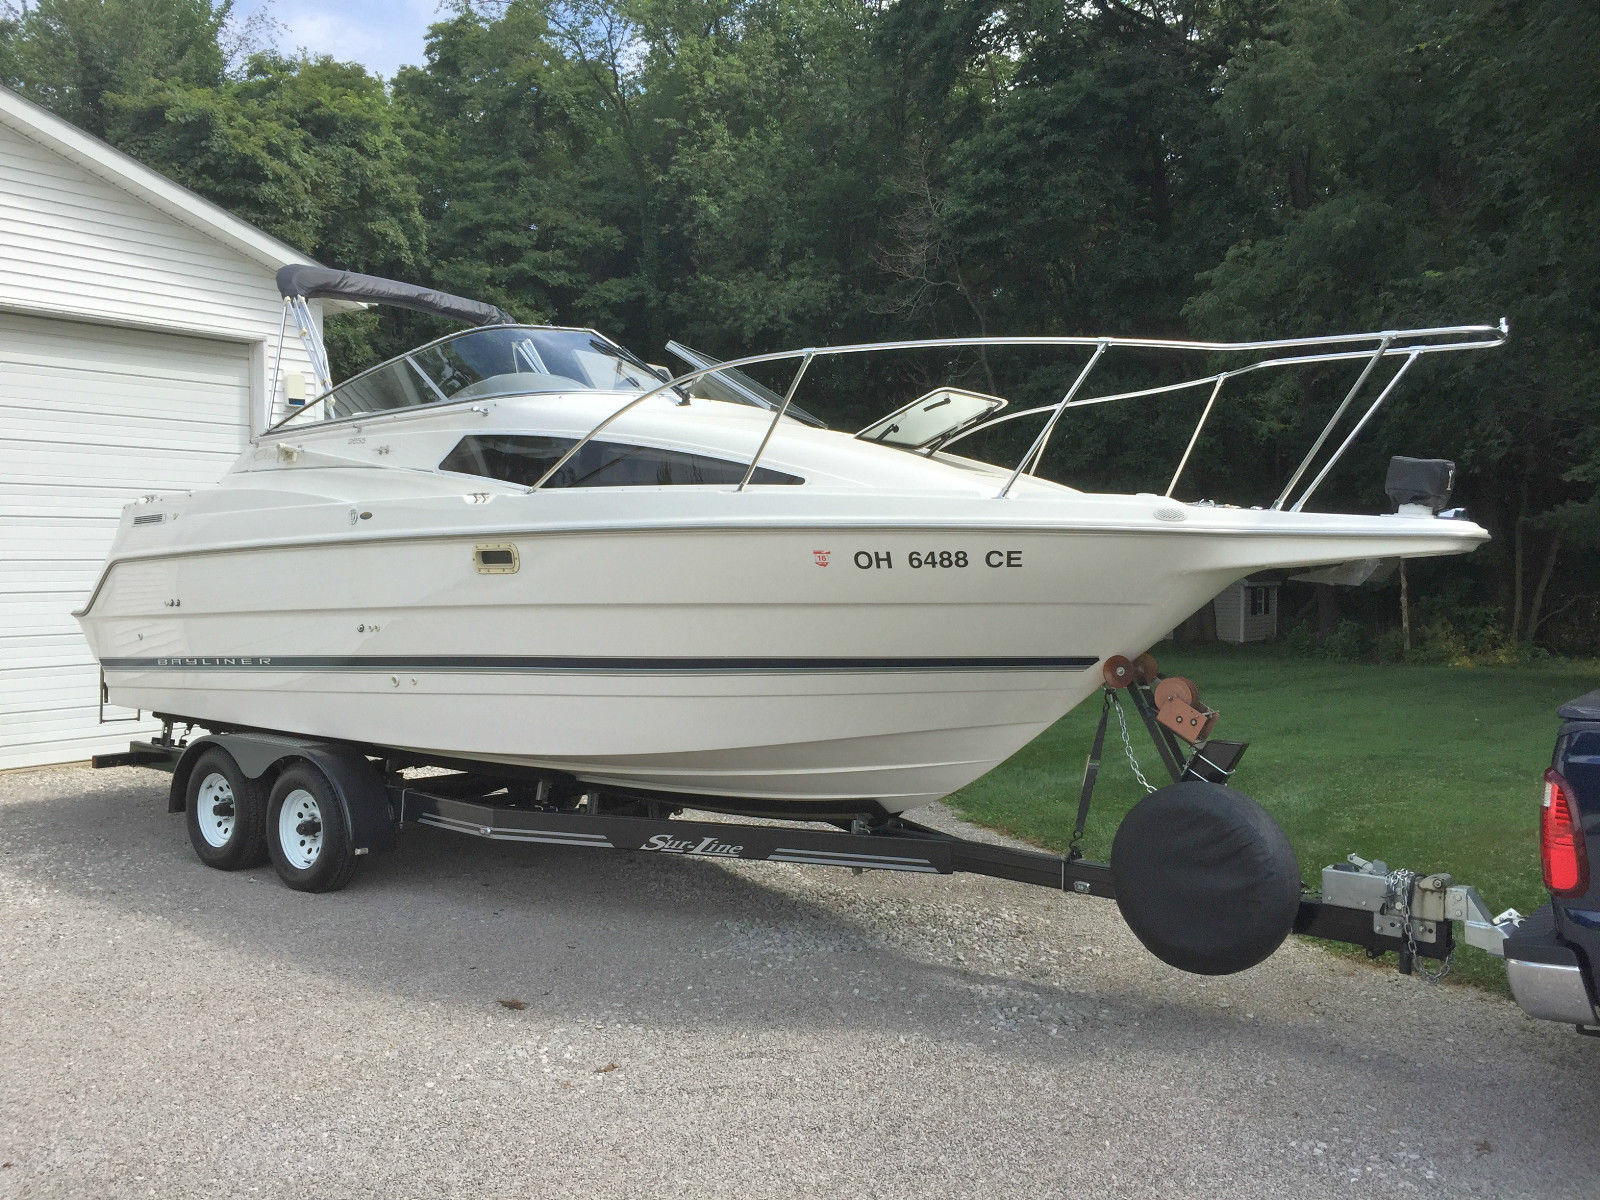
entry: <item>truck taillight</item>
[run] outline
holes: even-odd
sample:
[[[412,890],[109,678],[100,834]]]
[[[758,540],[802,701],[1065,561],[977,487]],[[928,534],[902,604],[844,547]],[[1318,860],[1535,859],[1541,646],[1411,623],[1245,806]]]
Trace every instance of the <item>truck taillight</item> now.
[[[1553,895],[1563,897],[1582,896],[1589,888],[1589,873],[1585,841],[1578,823],[1570,785],[1554,768],[1546,770],[1540,829],[1541,855],[1545,885]]]

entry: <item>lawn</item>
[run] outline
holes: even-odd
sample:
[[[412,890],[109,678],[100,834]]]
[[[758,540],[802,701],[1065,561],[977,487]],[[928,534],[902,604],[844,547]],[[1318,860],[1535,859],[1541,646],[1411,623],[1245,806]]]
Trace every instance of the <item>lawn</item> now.
[[[1538,804],[1557,726],[1556,707],[1600,683],[1600,666],[1574,663],[1521,668],[1357,665],[1291,658],[1254,648],[1179,649],[1168,644],[1154,649],[1163,673],[1185,675],[1198,683],[1204,701],[1222,713],[1215,736],[1251,742],[1232,783],[1271,811],[1296,847],[1303,878],[1314,887],[1321,868],[1354,852],[1422,872],[1449,871],[1458,882],[1475,884],[1494,910],[1513,905],[1526,913],[1544,901],[1537,847]],[[968,818],[1060,852],[1068,845],[1086,756],[1101,707],[1097,697],[1085,703],[996,770],[950,800]],[[1140,796],[1112,722],[1085,846],[1086,856],[1104,861],[1119,819]],[[1456,977],[1503,988],[1503,966],[1478,950],[1463,947],[1456,955]],[[1146,777],[1160,783],[1160,759],[1129,706],[1130,731]]]

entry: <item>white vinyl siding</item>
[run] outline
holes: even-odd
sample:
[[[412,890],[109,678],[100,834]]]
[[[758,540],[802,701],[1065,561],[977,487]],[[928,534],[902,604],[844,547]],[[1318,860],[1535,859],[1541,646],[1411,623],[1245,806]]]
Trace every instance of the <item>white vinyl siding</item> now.
[[[281,408],[284,385],[279,380],[279,403],[269,406],[265,390],[271,375],[282,311],[272,269],[156,207],[102,175],[42,144],[0,119],[0,309],[184,332],[198,332],[258,344],[253,383],[255,423],[261,426],[270,411]],[[286,341],[284,371],[310,372],[309,361],[292,329]]]
[[[98,670],[70,612],[83,604],[101,567],[123,505],[145,493],[188,490],[214,483],[283,399],[290,374],[309,375],[310,361],[291,330],[274,403],[269,396],[283,308],[273,279],[277,267],[307,260],[290,248],[0,87],[0,769],[71,760],[122,747],[151,724],[98,725],[96,701]]]
[[[144,493],[187,490],[212,483],[226,470],[248,439],[252,367],[250,346],[236,342],[0,313],[0,769],[74,760],[125,746],[129,737],[150,726],[96,724],[97,667],[70,612],[84,604],[101,567],[124,505]]]

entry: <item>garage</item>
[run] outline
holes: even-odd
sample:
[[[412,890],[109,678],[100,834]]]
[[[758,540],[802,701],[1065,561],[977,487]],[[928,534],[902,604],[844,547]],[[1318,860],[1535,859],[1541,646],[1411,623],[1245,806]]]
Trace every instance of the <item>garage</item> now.
[[[290,394],[302,395],[308,365],[293,334],[276,370],[281,309],[273,275],[280,266],[310,261],[298,252],[7,90],[0,88],[0,769],[75,761],[122,744],[143,727],[131,712],[98,706],[98,670],[72,615],[91,590],[125,504],[145,494],[188,490],[214,482]]]
[[[4,598],[4,665],[0,665],[0,718],[8,731],[3,766],[83,758],[102,739],[95,700],[98,671],[71,615],[91,589],[125,502],[140,492],[182,490],[215,481],[249,437],[250,357],[246,346],[177,335],[0,313],[0,549],[0,593]]]

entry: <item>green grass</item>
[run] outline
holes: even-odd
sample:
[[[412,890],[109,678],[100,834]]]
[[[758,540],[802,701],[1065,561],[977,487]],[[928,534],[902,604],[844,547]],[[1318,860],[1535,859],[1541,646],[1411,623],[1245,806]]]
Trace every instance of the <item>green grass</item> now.
[[[1475,668],[1357,665],[1290,658],[1252,648],[1182,649],[1156,648],[1162,673],[1186,675],[1198,684],[1204,701],[1222,713],[1215,736],[1251,743],[1232,784],[1264,805],[1285,828],[1298,854],[1303,879],[1315,888],[1320,868],[1353,852],[1425,873],[1443,870],[1478,888],[1494,911],[1510,905],[1528,911],[1544,902],[1537,845],[1538,803],[1554,740],[1559,704],[1595,687],[1600,668],[1571,662],[1548,666]],[[954,796],[950,802],[970,819],[1060,852],[1067,848],[1085,761],[1101,705],[1096,697],[1085,703],[996,770]],[[1120,817],[1140,798],[1112,720],[1085,848],[1086,856],[1104,861]],[[1503,966],[1478,950],[1464,947],[1457,952],[1455,977],[1503,989]],[[1159,785],[1161,762],[1129,705],[1130,732],[1145,775]]]

